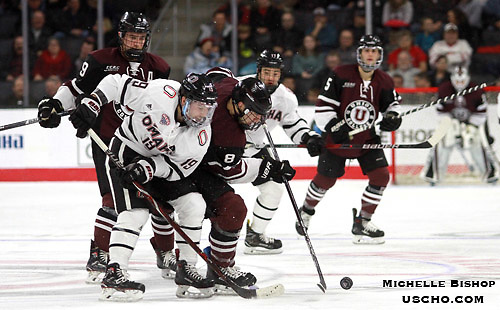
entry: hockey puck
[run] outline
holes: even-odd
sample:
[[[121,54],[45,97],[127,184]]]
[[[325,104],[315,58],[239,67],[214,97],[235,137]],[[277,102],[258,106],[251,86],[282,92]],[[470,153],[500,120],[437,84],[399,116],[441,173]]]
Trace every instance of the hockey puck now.
[[[341,278],[340,285],[343,289],[348,290],[352,287],[353,283],[352,279],[348,277]]]

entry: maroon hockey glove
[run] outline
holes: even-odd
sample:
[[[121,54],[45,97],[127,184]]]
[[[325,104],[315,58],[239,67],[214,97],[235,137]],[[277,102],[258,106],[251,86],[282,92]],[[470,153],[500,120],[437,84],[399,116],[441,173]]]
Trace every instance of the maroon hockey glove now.
[[[100,106],[95,97],[90,96],[83,94],[78,96],[76,100],[77,108],[73,111],[69,117],[70,120],[77,131],[76,136],[79,138],[84,138],[87,136],[87,132],[94,124],[100,111]]]
[[[386,113],[382,120],[379,124],[380,128],[380,130],[385,131],[393,131],[397,130],[400,126],[402,122],[402,118],[398,116],[398,113],[391,111]]]
[[[60,100],[51,98],[44,97],[38,104],[38,113],[39,123],[41,127],[48,128],[55,128],[59,126],[61,120],[61,116],[56,113],[63,113],[64,109]]]
[[[144,184],[148,182],[153,178],[154,170],[154,164],[153,160],[149,159],[142,159],[136,162],[132,163],[121,169],[118,170],[118,176],[120,180],[120,184],[125,188],[129,189],[134,190],[136,189],[133,183],[135,181],[139,183]]]
[[[321,136],[315,133],[312,134],[308,133],[304,133],[303,135],[300,143],[306,145],[308,152],[311,157],[319,156],[324,146],[324,141]]]
[[[259,169],[259,173],[256,179],[251,183],[254,185],[259,185],[269,181],[273,181],[279,183],[283,183],[285,179],[289,181],[293,178],[296,172],[291,166],[287,160],[283,161],[277,161],[273,159],[264,159],[261,164]]]
[[[348,143],[350,142],[349,131],[352,129],[345,123],[341,126],[337,130],[332,132],[332,128],[339,122],[343,120],[342,119],[338,119],[337,118],[330,120],[330,122],[325,126],[325,130],[326,134],[331,136],[333,143],[340,144],[344,143]]]

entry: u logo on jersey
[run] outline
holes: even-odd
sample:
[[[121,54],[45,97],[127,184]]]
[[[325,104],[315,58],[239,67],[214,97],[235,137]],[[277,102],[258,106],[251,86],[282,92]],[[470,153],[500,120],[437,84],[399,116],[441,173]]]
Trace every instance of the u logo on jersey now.
[[[344,114],[344,118],[349,126],[354,129],[365,126],[371,127],[375,120],[375,109],[371,103],[367,101],[363,100],[357,100],[348,104],[345,110]]]
[[[202,146],[206,144],[208,140],[208,135],[206,131],[207,130],[201,130],[198,135],[198,137],[199,145]]]

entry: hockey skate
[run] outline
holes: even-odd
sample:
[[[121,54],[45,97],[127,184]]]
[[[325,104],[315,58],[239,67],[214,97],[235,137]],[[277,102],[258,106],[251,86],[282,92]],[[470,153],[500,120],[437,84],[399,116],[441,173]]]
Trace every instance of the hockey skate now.
[[[88,274],[87,278],[85,282],[88,284],[100,284],[102,280],[102,276],[106,271],[106,267],[109,257],[108,253],[102,250],[95,245],[93,240],[91,240],[90,252],[90,256],[87,263],[86,268]]]
[[[312,217],[315,213],[315,209],[309,209],[302,207],[299,210],[299,212],[303,222],[305,230],[307,231]],[[303,236],[306,234],[305,233],[300,225],[298,220],[297,219],[295,226],[296,230],[299,235]]]
[[[260,234],[252,230],[250,226],[250,219],[247,222],[247,230],[245,240],[245,249],[243,253],[253,255],[263,254],[261,255],[270,254],[278,254],[283,252],[282,244],[281,240],[276,239],[267,237],[264,233]]]
[[[371,221],[370,219],[362,218],[360,214],[360,216],[356,216],[357,212],[357,209],[353,208],[353,221],[352,234],[354,235],[353,240],[353,244],[382,244],[386,241],[382,238],[384,237],[384,232],[376,227]]]
[[[203,278],[198,272],[195,266],[187,263],[184,259],[177,262],[177,270],[175,276],[175,282],[178,286],[176,293],[177,298],[208,298],[214,295],[214,279]]]
[[[165,279],[173,279],[175,276],[175,272],[177,268],[177,261],[175,253],[172,250],[168,251],[163,251],[157,247],[153,237],[152,239],[151,237],[150,242],[156,254],[157,262],[157,266],[161,271],[162,277]]]
[[[233,281],[237,285],[241,287],[248,287],[254,285],[257,281],[256,277],[252,274],[248,272],[244,272],[234,266],[232,267],[219,267],[221,271],[225,276]],[[215,294],[220,295],[234,295],[236,294],[229,285],[228,286],[224,280],[218,276],[216,272],[211,269],[213,268],[208,268],[207,275],[207,279],[213,280],[215,285],[214,290]]]
[[[102,289],[100,300],[121,301],[137,301],[142,299],[145,288],[144,284],[135,282],[129,280],[127,272],[121,269],[118,263],[112,263],[107,266],[106,273],[102,281],[101,287]],[[116,295],[114,294],[119,292],[124,294],[120,294]]]

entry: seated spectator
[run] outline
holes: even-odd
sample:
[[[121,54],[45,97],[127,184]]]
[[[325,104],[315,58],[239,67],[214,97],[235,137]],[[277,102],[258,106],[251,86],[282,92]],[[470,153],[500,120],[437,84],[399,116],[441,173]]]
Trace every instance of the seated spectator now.
[[[305,32],[308,35],[310,35],[318,41],[321,50],[325,52],[330,50],[337,45],[338,35],[338,31],[334,24],[330,23],[328,20],[325,9],[321,7],[317,7],[313,12],[314,16],[314,25],[308,28]]]
[[[397,88],[403,88],[404,86],[404,79],[402,75],[397,73],[394,73],[392,76],[393,81],[394,83],[394,87]]]
[[[418,69],[423,72],[427,71],[427,56],[423,50],[419,47],[413,44],[412,39],[412,33],[408,30],[403,30],[399,32],[399,37],[397,41],[398,46],[395,50],[390,53],[388,58],[389,70],[393,70],[397,67],[398,61],[398,56],[401,51],[405,51],[409,53],[411,57],[412,66]]]
[[[63,36],[67,35],[79,38],[86,38],[89,34],[88,23],[87,11],[81,4],[81,0],[68,0],[66,6],[59,10],[54,10],[55,19],[52,23],[58,30],[59,36]]]
[[[414,83],[416,88],[427,88],[431,87],[431,82],[427,73],[425,72],[418,72],[414,77]]]
[[[325,65],[324,68],[319,71],[313,79],[312,88],[321,89],[325,86],[326,81],[336,67],[340,65],[341,61],[338,53],[334,49],[326,54],[324,62]]]
[[[201,42],[199,47],[196,47],[192,53],[187,56],[184,67],[184,71],[186,75],[191,72],[196,73],[205,73],[209,69],[216,66],[224,67],[232,69],[232,63],[229,57],[223,56],[221,57],[218,51],[214,51],[213,39],[207,38]]]
[[[396,69],[389,71],[389,74],[393,76],[396,75],[401,75],[403,78],[403,87],[407,88],[411,88],[415,87],[414,80],[414,76],[422,71],[412,66],[412,61],[411,56],[409,52],[403,50],[398,54],[398,58],[397,65]]]
[[[482,16],[483,7],[486,2],[483,0],[459,0],[456,8],[461,10],[466,16],[467,22],[471,29],[472,35],[472,41],[468,42],[475,48],[479,43],[479,38],[483,27]],[[459,28],[460,31],[460,24],[456,24]]]
[[[257,52],[255,44],[251,36],[251,27],[247,24],[240,24],[238,27],[238,75],[245,75],[252,74],[256,72],[256,66]]]
[[[424,17],[430,17],[434,22],[434,27],[433,32],[438,31],[442,29],[443,25],[447,23],[447,11],[451,9],[456,5],[456,1],[447,1],[425,0],[412,0],[413,5],[414,9],[414,16],[419,18]]]
[[[419,46],[427,55],[429,50],[434,43],[440,39],[440,35],[438,31],[435,31],[435,24],[431,17],[424,17],[421,21],[421,27],[415,38],[415,45]]]
[[[435,67],[430,71],[429,70],[428,74],[431,84],[432,87],[439,87],[440,84],[445,81],[448,81],[450,77],[450,73],[449,72],[447,59],[446,55],[440,55],[437,59],[435,63]]]
[[[7,62],[8,63],[6,81],[13,81],[17,77],[23,74],[23,47],[24,41],[22,36],[15,36],[13,43],[13,50],[12,54],[10,58]],[[30,57],[30,63],[32,64],[33,57]]]
[[[285,58],[292,58],[295,53],[297,52],[301,45],[304,34],[295,24],[295,19],[294,15],[290,12],[284,12],[281,17],[281,26],[273,35],[273,41],[274,45],[273,50],[278,52]]]
[[[383,6],[382,19],[382,23],[385,27],[396,28],[404,28],[408,27],[412,21],[413,17],[413,5],[411,1],[407,0],[388,0]]]
[[[211,24],[202,24],[200,27],[200,33],[197,40],[197,43],[201,43],[204,39],[209,38],[213,39],[214,47],[222,55],[229,55],[231,50],[231,36],[232,26],[228,23],[226,19],[226,15],[221,11],[217,11],[213,13],[212,20]]]
[[[339,39],[339,47],[335,50],[338,54],[340,58],[340,62],[343,64],[351,64],[357,62],[356,50],[356,46],[354,44],[354,35],[352,30],[348,29],[345,29],[340,32]]]
[[[248,25],[250,21],[250,6],[247,4],[245,0],[237,0],[237,7],[238,23],[239,25],[243,24],[247,24]],[[222,5],[218,7],[216,11],[220,11],[224,13],[228,22],[231,23],[231,5],[232,1],[230,0],[228,1],[227,1]]]
[[[473,50],[467,41],[459,38],[459,33],[458,28],[455,24],[447,23],[444,28],[443,40],[436,41],[429,51],[429,62],[431,67],[435,67],[438,57],[442,55],[446,55],[449,68],[459,65],[467,67],[470,65]]]
[[[466,16],[463,11],[456,7],[447,12],[447,22],[456,25],[460,34],[461,38],[467,41],[473,47],[477,46],[474,30],[470,25],[468,21]]]
[[[31,19],[31,26],[29,32],[29,46],[30,50],[35,52],[37,57],[41,56],[42,51],[46,49],[48,45],[48,41],[52,34],[52,30],[47,27],[45,23],[45,15],[41,10],[37,10],[32,13]]]
[[[52,98],[56,93],[58,89],[62,84],[62,82],[60,78],[56,75],[52,75],[47,78],[45,82],[45,95],[50,97]]]
[[[72,69],[71,60],[67,53],[61,49],[60,45],[59,40],[55,38],[50,38],[47,49],[42,52],[42,53],[35,63],[33,71],[33,79],[36,81],[44,80],[45,79],[52,75],[57,75],[63,80],[68,79]]]
[[[24,79],[23,75],[21,75],[16,77],[13,81],[12,86],[12,92],[6,99],[1,101],[0,103],[0,107],[3,108],[15,108],[29,106],[29,102],[28,105],[23,104],[24,98]],[[32,104],[34,104],[35,103],[34,99],[30,99]]]
[[[259,46],[261,50],[268,49],[272,49],[273,44],[272,39],[272,33],[278,30],[280,23],[281,11],[274,6],[270,0],[256,0],[255,5],[251,7],[250,18],[250,25],[252,29],[254,41],[255,41],[257,46]]]
[[[73,62],[73,72],[70,77],[76,77],[76,76],[79,72],[89,53],[96,49],[95,39],[92,37],[87,37],[82,43],[80,47],[80,51],[79,55]]]
[[[293,57],[292,66],[292,74],[296,76],[296,93],[299,103],[307,100],[307,93],[312,84],[314,76],[323,68],[324,56],[319,50],[318,44],[316,39],[310,35],[306,35],[303,40],[303,44],[299,50],[298,54]]]

